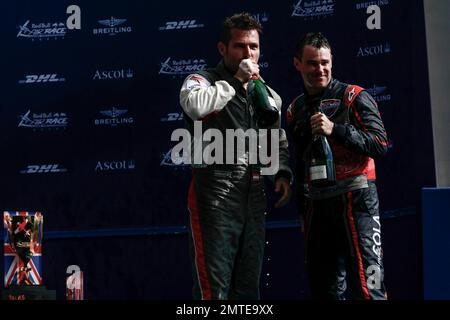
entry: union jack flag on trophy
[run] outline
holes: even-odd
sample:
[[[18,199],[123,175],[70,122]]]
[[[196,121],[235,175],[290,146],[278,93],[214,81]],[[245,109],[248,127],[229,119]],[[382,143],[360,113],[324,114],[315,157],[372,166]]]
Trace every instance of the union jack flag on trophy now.
[[[41,212],[9,211],[4,211],[4,228],[3,232],[4,252],[4,287],[7,288],[11,285],[42,285],[41,268],[42,247],[43,227],[43,217]]]

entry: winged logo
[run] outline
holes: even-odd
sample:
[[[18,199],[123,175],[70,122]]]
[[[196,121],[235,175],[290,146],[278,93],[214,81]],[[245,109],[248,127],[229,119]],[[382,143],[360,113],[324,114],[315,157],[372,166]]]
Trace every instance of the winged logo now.
[[[373,88],[370,88],[366,89],[372,96],[376,96],[380,94],[385,91],[387,87],[385,86],[378,86],[374,85]]]
[[[126,21],[128,20],[126,19],[119,19],[112,17],[110,19],[100,20],[97,21],[102,25],[109,27],[114,27],[120,25]]]
[[[115,118],[124,114],[128,112],[128,110],[124,109],[118,109],[114,107],[110,110],[104,110],[99,112],[102,114],[102,115],[110,117]]]

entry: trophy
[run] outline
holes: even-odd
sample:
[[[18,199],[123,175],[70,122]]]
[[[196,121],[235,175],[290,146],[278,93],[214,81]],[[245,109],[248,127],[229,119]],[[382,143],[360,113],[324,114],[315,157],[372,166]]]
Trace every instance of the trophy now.
[[[43,215],[39,212],[11,211],[4,211],[4,230],[3,234],[4,246],[4,288],[2,297],[9,300],[42,299],[51,299],[55,297],[55,292],[51,290],[46,290],[42,284],[41,269],[42,246],[43,230]]]

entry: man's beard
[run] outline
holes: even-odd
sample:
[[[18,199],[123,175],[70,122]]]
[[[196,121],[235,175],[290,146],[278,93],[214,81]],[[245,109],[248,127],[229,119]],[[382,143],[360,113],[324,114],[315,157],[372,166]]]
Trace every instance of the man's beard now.
[[[239,68],[239,66],[240,60],[238,64],[227,62],[224,58],[224,64],[227,70],[232,74],[236,74]]]

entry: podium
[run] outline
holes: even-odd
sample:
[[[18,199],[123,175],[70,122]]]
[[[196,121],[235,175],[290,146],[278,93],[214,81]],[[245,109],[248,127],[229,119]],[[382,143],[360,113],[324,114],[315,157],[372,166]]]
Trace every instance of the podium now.
[[[424,300],[450,300],[450,254],[450,192],[450,188],[422,188],[422,227],[423,249],[423,270]]]
[[[44,287],[46,286],[39,285],[33,286],[35,285],[12,285],[7,288],[2,290],[2,300],[56,300],[56,290],[49,290]]]

